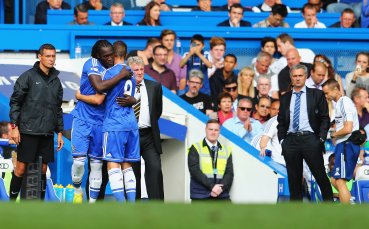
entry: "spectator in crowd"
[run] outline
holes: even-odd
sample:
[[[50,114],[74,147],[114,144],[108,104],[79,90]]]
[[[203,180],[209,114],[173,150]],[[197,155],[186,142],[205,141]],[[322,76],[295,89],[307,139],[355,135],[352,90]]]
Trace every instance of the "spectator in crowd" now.
[[[125,10],[122,3],[116,2],[115,2],[111,5],[110,10],[110,15],[111,21],[108,22],[103,25],[107,25],[114,26],[133,25],[132,24],[123,20],[125,16]]]
[[[219,94],[217,100],[218,105],[218,109],[217,116],[219,121],[221,125],[227,120],[233,117],[234,113],[233,115],[232,108],[233,100],[232,96],[228,93],[227,92],[223,92]]]
[[[88,20],[88,8],[82,4],[80,4],[74,7],[74,21],[70,22],[69,25],[91,25],[95,24],[89,21]]]
[[[325,81],[326,80],[327,68],[323,63],[319,62],[314,62],[313,66],[312,67],[310,77],[306,80],[305,85],[309,88],[314,88],[320,90],[322,90],[322,85]]]
[[[331,138],[335,139],[336,145],[334,153],[336,158],[333,171],[334,171],[331,178],[331,182],[335,188],[339,191],[339,198],[341,203],[349,203],[350,201],[351,195],[346,185],[346,181],[352,180],[354,171],[356,166],[360,151],[360,146],[355,144],[349,139],[353,131],[359,130],[359,124],[358,115],[354,104],[350,98],[341,94],[339,88],[338,82],[333,79],[330,79],[323,84],[323,90],[328,100],[332,100],[336,102],[336,107],[341,109],[335,109],[335,130],[329,133]]]
[[[260,97],[258,102],[255,106],[256,111],[254,113],[253,111],[252,118],[253,118],[258,121],[262,124],[269,120],[270,116],[270,112],[271,100],[267,97],[264,96]]]
[[[356,18],[360,18],[362,9],[362,4],[363,0],[341,0],[338,2],[332,3],[327,6],[327,12],[330,13],[341,13],[344,9],[349,8],[350,8],[354,11],[355,15]]]
[[[255,74],[254,70],[250,67],[245,67],[240,70],[237,81],[238,81],[238,95],[244,97],[248,96],[246,97],[254,98],[256,94],[256,90],[254,86],[254,78]]]
[[[291,67],[291,78],[293,89],[282,96],[280,103],[280,111],[278,115],[278,138],[282,148],[282,154],[286,162],[290,195],[290,201],[303,201],[302,179],[303,171],[303,159],[305,161],[319,185],[324,201],[333,201],[333,196],[332,191],[328,177],[326,176],[322,151],[329,127],[330,121],[328,114],[328,108],[326,100],[322,91],[308,88],[304,85],[308,75],[306,66],[298,64]]]
[[[272,71],[277,74],[287,65],[286,54],[288,50],[293,48],[298,50],[302,62],[308,63],[312,64],[314,60],[315,55],[313,51],[309,49],[303,48],[297,48],[295,47],[293,38],[288,34],[286,33],[282,33],[276,38],[277,46],[278,50],[282,56],[282,57],[277,60],[279,61],[275,61],[271,67]]]
[[[165,0],[153,0],[160,5],[160,11],[172,11],[172,7],[170,5],[166,4]]]
[[[260,75],[264,75],[270,78],[274,75],[272,71],[271,71],[269,67],[270,67],[272,59],[272,57],[269,53],[262,51],[260,51],[257,56],[255,64],[253,65],[253,69],[255,73],[255,75],[254,79],[256,83]]]
[[[108,8],[104,6],[103,5],[101,1],[102,0],[89,0],[82,3],[82,5],[83,5],[89,10],[107,10]]]
[[[189,149],[188,156],[188,166],[191,177],[190,188],[190,197],[193,201],[196,200],[230,200],[230,190],[233,180],[233,168],[231,148],[219,142],[218,140],[220,133],[220,124],[217,120],[211,119],[206,123],[205,134],[206,132],[206,137],[201,141],[192,145]],[[216,172],[214,172],[214,165],[216,162]]]
[[[270,117],[274,117],[274,116],[278,115],[279,111],[280,104],[280,100],[273,100],[271,104],[270,113]]]
[[[326,11],[323,8],[323,0],[308,0],[307,4],[308,3],[312,5],[316,8],[316,12],[318,13],[322,13]]]
[[[304,5],[302,9],[302,14],[304,18],[304,20],[296,24],[295,24],[294,28],[326,28],[325,24],[318,21],[317,16],[317,12],[315,6],[311,4],[308,3]]]
[[[356,64],[356,66],[354,71],[347,74],[345,78],[346,84],[346,95],[351,98],[351,93],[354,88],[357,87],[363,87],[369,90],[369,74],[368,70],[369,66],[369,53],[367,52],[359,52],[356,56],[355,60]]]
[[[166,65],[168,57],[168,50],[165,46],[161,45],[157,45],[153,50],[153,62],[150,64],[145,66],[145,71],[149,76],[153,78],[174,93],[176,93],[177,89],[177,86],[175,74],[172,70],[166,67]]]
[[[362,10],[361,17],[361,27],[364,28],[369,28],[369,1],[367,0],[363,0]]]
[[[232,5],[235,4],[241,4],[241,0],[227,0],[227,4],[224,5],[220,7],[220,10],[223,11],[227,11],[229,12],[231,8]],[[251,8],[248,8],[244,7],[244,10],[247,11],[251,11]]]
[[[270,78],[263,75],[261,75],[258,79],[256,89],[257,87],[257,92],[256,96],[252,99],[253,105],[254,106],[259,103],[259,99],[263,97],[267,97],[267,98],[272,101],[276,98],[272,98],[274,97],[270,96],[271,88],[271,83]]]
[[[136,25],[151,26],[159,26],[161,25],[160,18],[160,5],[154,1],[150,1],[145,7],[145,11],[144,18]]]
[[[252,106],[252,101],[247,98],[243,98],[238,101],[237,114],[233,118],[226,120],[223,124],[224,127],[247,142],[250,143],[252,139],[262,131],[263,127],[260,123],[260,122],[250,117],[251,116]]]
[[[208,73],[208,68],[212,68],[212,64],[204,55],[203,49],[204,47],[204,38],[201,34],[196,34],[192,36],[191,40],[191,44],[190,51],[184,55],[185,57],[181,60],[180,65],[181,69],[182,68],[187,65],[187,76],[189,75],[188,72],[192,69],[198,69],[202,71],[204,75],[203,87],[200,90],[202,93],[210,95],[210,89]]]
[[[224,85],[223,92],[225,92],[229,93],[232,97],[233,104],[232,105],[232,112],[235,114],[237,112],[238,100],[238,87],[237,80],[236,80],[233,78],[227,78],[229,79],[225,80]]]
[[[252,11],[257,13],[262,12],[270,12],[272,11],[272,7],[276,4],[283,4],[281,0],[264,0],[263,3],[258,5],[259,6],[254,6],[252,9]],[[286,7],[288,12],[291,12],[291,10],[287,5]]]
[[[271,37],[265,37],[261,39],[261,51],[262,51],[266,52],[270,54],[272,58],[271,63],[272,64],[276,61],[278,60],[274,57],[277,51],[277,48],[276,39]],[[255,63],[257,59],[256,56],[252,61],[252,63]]]
[[[194,11],[198,11],[209,12],[214,11],[214,8],[212,6],[212,1],[210,0],[197,0],[197,6],[191,10]]]
[[[61,150],[64,144],[62,133],[64,128],[63,121],[63,112],[61,107],[63,98],[63,87],[58,77],[59,73],[54,67],[56,56],[56,50],[54,46],[50,44],[42,44],[38,51],[38,60],[33,67],[25,72],[16,80],[13,92],[10,99],[10,115],[12,132],[11,136],[17,147],[17,159],[15,169],[13,172],[9,192],[11,200],[16,200],[20,191],[24,175],[27,169],[28,163],[35,163],[40,156],[42,156],[41,177],[41,199],[44,199],[46,190],[46,178],[47,164],[54,161],[54,133],[58,134],[56,143],[57,151]]]
[[[155,38],[149,38],[146,43],[145,49],[143,50],[133,50],[127,55],[127,59],[130,57],[134,56],[138,56],[144,60],[145,65],[151,64],[153,61],[153,50],[156,46],[161,45],[161,43],[159,39]]]
[[[335,72],[334,68],[332,66],[331,60],[326,56],[321,54],[317,54],[314,59],[314,62],[320,62],[324,64],[327,68],[327,73],[324,81],[328,80],[329,79],[334,79],[338,82],[340,86],[340,90],[343,95],[345,94],[343,87],[342,80],[341,76]]]
[[[273,28],[282,27],[287,28],[291,27],[287,24],[289,23],[284,22],[285,16],[286,18],[288,14],[286,6],[282,4],[275,4],[272,8],[272,10],[268,18],[257,23],[252,26],[255,28]]]
[[[226,40],[222,37],[213,36],[210,40],[209,43],[210,47],[210,51],[207,55],[206,51],[205,54],[208,60],[212,63],[212,67],[208,69],[208,77],[211,78],[211,77],[214,73],[216,69],[221,69],[224,65],[224,58],[223,58],[226,48]]]
[[[47,24],[47,10],[56,10],[71,9],[71,6],[67,3],[62,0],[46,0],[39,2],[36,8],[35,19],[35,24]]]
[[[181,69],[179,65],[182,58],[180,55],[174,52],[174,48],[176,37],[176,33],[172,30],[162,30],[160,37],[161,42],[168,50],[168,61],[165,65],[175,73],[176,79],[177,89],[178,87],[179,91],[184,91],[186,86],[186,79],[187,67],[185,66]]]
[[[360,127],[363,128],[368,124],[369,124],[369,103],[368,92],[365,88],[361,87],[356,87],[352,92],[351,94],[351,98],[354,103],[358,114],[359,124]]]
[[[360,25],[357,23],[354,12],[351,8],[346,8],[341,12],[340,21],[335,23],[328,27],[333,28],[360,28]]]
[[[310,71],[311,73],[312,65],[312,64],[301,62],[301,58],[299,53],[297,49],[292,48],[288,50],[286,54],[287,62],[287,66],[282,69],[278,75],[278,86],[279,92],[281,95],[288,91],[291,83],[290,72],[291,67],[298,64],[301,64],[307,67],[309,73]]]
[[[244,15],[244,9],[242,5],[238,3],[236,3],[231,6],[228,14],[229,18],[226,20],[218,24],[217,25],[217,26],[230,27],[250,27],[251,25],[251,23],[247,21],[242,20],[242,19]]]
[[[9,145],[11,144],[15,144],[14,140],[11,138],[12,130],[11,125],[9,122],[3,121],[1,122],[0,123],[0,138],[3,139],[7,139],[9,144],[8,146],[0,146],[0,151],[2,151],[2,153],[0,153],[0,157],[2,157],[5,159],[10,159],[12,158],[12,154],[15,153],[15,148]]]
[[[212,77],[210,78],[209,83],[210,83],[211,95],[213,98],[217,98],[218,94],[223,90],[225,80],[229,79],[227,78],[232,78],[237,81],[237,76],[234,72],[234,70],[237,65],[237,57],[233,54],[227,54],[224,58],[224,67],[216,70]]]
[[[187,80],[188,90],[185,94],[181,95],[180,97],[190,104],[203,113],[207,115],[209,115],[214,112],[212,102],[210,96],[200,93],[199,91],[202,86],[203,78],[203,74],[200,70],[196,69],[192,69],[189,73],[189,79]]]

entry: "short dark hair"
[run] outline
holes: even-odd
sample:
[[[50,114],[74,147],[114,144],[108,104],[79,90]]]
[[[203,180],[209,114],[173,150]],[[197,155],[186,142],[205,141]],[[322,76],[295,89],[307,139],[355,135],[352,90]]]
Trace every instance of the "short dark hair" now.
[[[113,50],[113,47],[111,43],[109,41],[105,40],[98,40],[93,46],[91,52],[91,57],[98,59],[99,54],[101,50],[101,48],[106,47],[112,47]]]
[[[270,37],[266,36],[268,37],[263,37],[261,40],[261,47],[263,47],[267,44],[265,43],[272,42],[274,44],[275,48],[277,48],[276,39],[272,37]]]
[[[118,57],[123,57],[124,59],[126,58],[127,50],[127,46],[125,42],[124,41],[118,40],[113,43],[114,55]]]
[[[239,3],[235,3],[231,5],[229,9],[229,11],[230,13],[233,8],[238,8],[242,9],[242,12],[244,12],[244,7]]]
[[[148,46],[152,45],[156,43],[160,43],[161,45],[161,41],[157,38],[153,37],[152,38],[148,38],[146,44],[145,49],[149,47]]]
[[[219,120],[217,119],[209,119],[206,124],[206,128],[208,125],[209,124],[213,124],[211,123],[218,124],[220,126],[221,125]]]
[[[226,85],[233,84],[235,83],[237,85],[238,85],[237,81],[238,80],[233,77],[231,77],[227,79],[224,81],[224,88]]]
[[[288,14],[287,7],[283,4],[275,4],[272,8],[271,14],[272,13],[274,15],[278,14],[282,16],[284,19]]]
[[[1,121],[0,124],[0,137],[1,139],[3,134],[8,134],[9,130],[9,122],[3,121]]]
[[[366,88],[362,87],[356,87],[351,93],[351,98],[354,102],[354,98],[358,97],[360,95],[360,91],[365,90],[363,91],[367,91]]]
[[[167,29],[163,30],[162,29],[160,36],[160,40],[162,40],[164,36],[170,35],[174,35],[174,38],[176,38],[176,34],[175,31]]]
[[[338,82],[334,79],[328,79],[327,81],[322,84],[322,88],[326,86],[330,87],[329,88],[329,89],[333,89],[335,88],[340,89],[340,86]]]
[[[233,103],[233,99],[231,95],[227,92],[222,92],[218,94],[217,99],[217,104],[219,105],[222,99],[225,98],[230,98]]]
[[[78,17],[76,16],[78,16],[78,12],[82,12],[84,13],[88,12],[88,8],[83,4],[79,4],[75,6],[74,9],[74,16]]]
[[[236,63],[237,63],[237,59],[236,55],[229,53],[231,54],[227,54],[224,56],[224,60],[227,56],[228,57],[234,58],[235,62]]]
[[[283,43],[286,43],[287,41],[292,45],[294,45],[294,41],[292,37],[288,34],[287,33],[283,33],[279,35],[278,36],[276,39],[281,39],[279,40]]]
[[[169,50],[163,45],[159,45],[157,46],[153,49],[153,54],[155,54],[157,49],[163,49],[167,51]]]
[[[341,12],[341,16],[345,13],[353,14],[355,17],[355,15],[354,11],[350,8],[346,8]]]
[[[38,51],[38,54],[43,55],[43,52],[45,49],[50,50],[56,50],[54,46],[51,44],[47,43],[42,45],[41,45]]]
[[[200,34],[194,34],[191,38],[191,43],[196,40],[197,41],[201,42],[204,46],[204,40],[205,40],[203,36]]]
[[[304,15],[306,9],[315,9],[313,10],[317,11],[314,5],[309,3],[305,3],[307,4],[304,4],[302,10],[301,10]]]

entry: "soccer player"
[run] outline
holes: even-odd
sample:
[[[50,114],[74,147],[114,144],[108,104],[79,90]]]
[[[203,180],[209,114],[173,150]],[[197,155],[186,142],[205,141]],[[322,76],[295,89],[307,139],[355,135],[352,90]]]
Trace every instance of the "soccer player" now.
[[[102,166],[102,124],[105,110],[103,104],[104,96],[101,96],[92,104],[82,101],[78,102],[75,108],[71,113],[74,117],[72,128],[72,140],[71,138],[73,159],[72,172],[72,179],[75,190],[74,203],[81,203],[83,198],[81,186],[82,180],[84,173],[84,167],[87,154],[89,157],[91,170],[89,180],[90,202],[95,202],[99,194],[102,181],[102,174],[101,170]],[[114,53],[112,44],[105,40],[98,40],[92,48],[91,57],[85,63],[82,71],[80,87],[81,94],[86,95],[102,94],[106,90],[111,88],[127,75],[130,74],[126,71],[119,72],[117,76],[107,80],[102,80],[102,76],[106,69],[113,66]]]

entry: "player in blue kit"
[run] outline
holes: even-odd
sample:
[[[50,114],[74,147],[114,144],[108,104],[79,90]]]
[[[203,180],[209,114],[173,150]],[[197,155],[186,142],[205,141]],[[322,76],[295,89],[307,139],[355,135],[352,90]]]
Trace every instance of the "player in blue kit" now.
[[[116,97],[133,97],[135,89],[135,79],[128,79],[122,80],[104,95],[105,99],[105,115],[103,123],[104,140],[103,141],[103,159],[108,161],[108,171],[111,188],[116,199],[120,202],[125,201],[124,192],[124,185],[128,201],[135,202],[136,192],[136,180],[130,163],[140,161],[139,148],[139,137],[137,121],[131,106],[121,106],[116,103]],[[113,44],[115,55],[114,60],[115,66],[107,70],[104,75],[104,80],[109,80],[126,68],[124,61],[126,55],[127,47],[123,41],[118,41]],[[99,100],[100,94],[94,95],[78,95],[77,98],[88,103]]]
[[[108,80],[103,80],[103,75],[107,68],[112,67],[114,63],[114,52],[112,44],[105,40],[98,40],[92,48],[91,57],[84,64],[81,77],[80,89],[81,95],[100,95],[93,97],[97,99],[90,103],[79,101],[74,109],[71,113],[74,117],[72,127],[72,153],[73,157],[72,174],[72,179],[75,190],[75,194],[74,203],[81,203],[83,198],[81,186],[82,180],[84,173],[84,167],[87,155],[89,156],[91,169],[89,180],[90,202],[95,202],[99,194],[102,178],[102,126],[105,109],[103,104],[104,98],[103,92],[111,88],[130,73],[124,69],[114,77]]]

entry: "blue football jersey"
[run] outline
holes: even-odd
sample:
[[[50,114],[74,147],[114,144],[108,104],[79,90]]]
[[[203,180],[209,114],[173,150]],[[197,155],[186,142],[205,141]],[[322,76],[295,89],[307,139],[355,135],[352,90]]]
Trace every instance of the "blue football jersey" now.
[[[123,97],[125,93],[127,95],[134,96],[136,84],[134,78],[126,80],[121,80],[115,87],[108,91],[105,100],[105,115],[103,123],[103,131],[127,131],[134,130],[138,129],[137,121],[135,117],[134,112],[132,107],[123,107],[117,104],[116,99],[118,97]],[[117,64],[105,72],[104,79],[108,80],[118,74],[126,65],[121,64]]]
[[[80,90],[81,94],[86,95],[92,95],[96,94],[96,91],[92,85],[89,80],[89,75],[98,75],[103,77],[104,73],[106,70],[97,59],[91,57],[84,64],[81,76],[80,85]],[[89,123],[101,125],[103,120],[105,108],[104,110],[104,104],[100,105],[94,105],[86,103],[82,101],[78,101],[76,107],[71,113],[75,117],[85,121]]]

